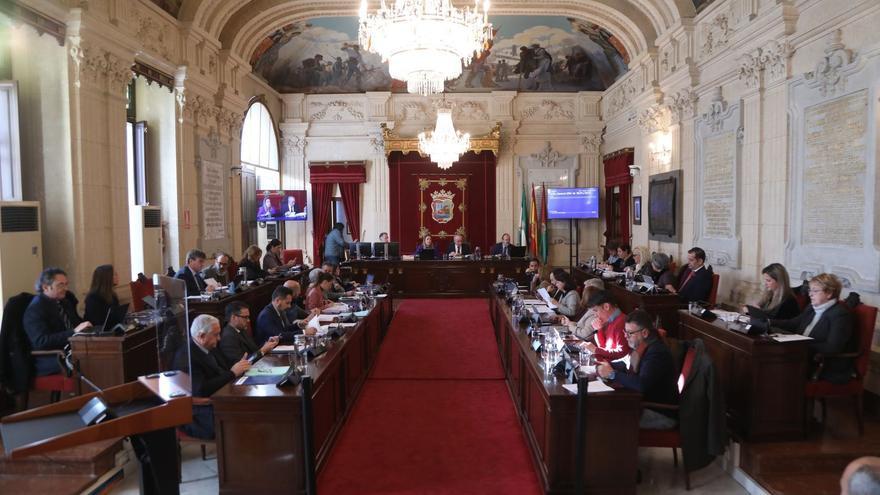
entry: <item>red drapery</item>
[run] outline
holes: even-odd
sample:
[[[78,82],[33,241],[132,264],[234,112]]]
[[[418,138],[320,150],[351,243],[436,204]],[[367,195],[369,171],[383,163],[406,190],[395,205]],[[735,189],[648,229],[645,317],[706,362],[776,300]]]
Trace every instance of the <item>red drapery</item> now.
[[[349,229],[355,236],[359,238],[360,226],[360,184],[366,182],[365,164],[359,163],[342,162],[333,164],[317,165],[310,165],[310,181],[312,189],[313,229],[313,247],[316,264],[320,264],[322,255],[321,248],[325,237],[330,228],[329,222],[332,194],[334,185],[339,183],[343,203],[349,223]]]
[[[618,200],[619,217],[618,222],[619,241],[629,243],[631,235],[630,228],[630,209],[632,177],[629,172],[629,165],[633,165],[634,153],[631,149],[626,151],[613,153],[604,160],[605,183],[606,189],[606,207],[605,211],[606,223],[606,230],[604,234],[607,243],[612,232],[613,216],[614,188],[619,187]]]
[[[478,154],[471,152],[464,155],[448,170],[440,169],[426,157],[413,153],[404,155],[396,151],[389,156],[389,205],[391,220],[390,234],[393,240],[401,243],[401,254],[412,254],[420,240],[419,230],[424,226],[431,232],[438,247],[445,252],[455,230],[463,225],[466,230],[467,242],[474,248],[479,246],[484,254],[488,253],[490,246],[496,242],[495,235],[496,222],[495,156],[489,151]],[[437,189],[443,189],[455,193],[453,218],[448,223],[440,224],[432,220],[432,198],[429,194]],[[462,193],[455,183],[461,179],[466,179],[466,205],[464,211],[458,208],[462,205]],[[420,187],[419,180],[427,181],[424,191]],[[442,229],[447,234],[442,237],[436,234]],[[439,183],[443,179],[449,181],[445,186]]]

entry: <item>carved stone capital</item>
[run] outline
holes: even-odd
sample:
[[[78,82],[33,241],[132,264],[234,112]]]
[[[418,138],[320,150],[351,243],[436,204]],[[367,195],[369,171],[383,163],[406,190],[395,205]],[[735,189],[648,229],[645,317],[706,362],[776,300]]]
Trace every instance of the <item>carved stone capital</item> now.
[[[761,57],[761,50],[760,48],[739,57],[739,65],[738,78],[743,81],[746,87],[752,89],[761,87],[761,74],[762,70]]]
[[[100,48],[84,44],[78,41],[75,45],[71,45],[69,53],[73,60],[76,72],[74,85],[80,88],[83,79],[96,87],[117,94],[122,95],[126,87],[134,76],[132,69],[134,63],[133,59],[125,60],[110,52]]]
[[[667,108],[670,114],[671,122],[681,122],[694,117],[696,114],[696,107],[698,99],[698,95],[690,89],[683,89],[665,98]]]
[[[817,88],[822,96],[834,95],[838,92],[843,92],[846,84],[846,78],[843,72],[850,64],[855,62],[852,50],[846,48],[842,41],[841,31],[838,29],[830,32],[826,40],[826,46],[823,57],[817,62],[815,70],[804,74],[805,78],[810,82],[812,86]]]
[[[670,123],[670,112],[661,105],[655,104],[640,113],[638,119],[638,124],[646,134],[651,134],[655,132],[668,130]]]
[[[594,134],[583,134],[581,137],[581,144],[583,148],[585,153],[590,154],[598,154],[600,150],[600,146],[602,142],[602,137],[598,134]]]
[[[304,156],[304,154],[306,143],[306,138],[304,135],[288,133],[283,132],[281,142],[282,148],[288,156],[300,157]]]
[[[724,116],[727,111],[728,103],[723,99],[722,88],[719,86],[714,90],[713,95],[706,112],[703,113],[701,117],[709,127],[712,132],[718,132],[723,126]]]
[[[739,79],[743,81],[747,88],[754,89],[761,88],[766,81],[772,83],[787,79],[789,72],[789,63],[793,50],[790,44],[784,40],[780,41],[775,40],[762,47],[743,55],[739,59]]]

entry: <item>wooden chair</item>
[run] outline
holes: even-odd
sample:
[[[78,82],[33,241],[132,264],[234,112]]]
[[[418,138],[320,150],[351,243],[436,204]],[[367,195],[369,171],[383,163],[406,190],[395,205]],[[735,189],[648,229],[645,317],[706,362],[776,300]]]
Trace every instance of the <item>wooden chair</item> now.
[[[207,445],[215,445],[215,441],[192,437],[186,434],[181,428],[176,428],[176,434],[178,450],[178,482],[182,482],[182,445],[186,443],[191,444],[199,443],[201,452],[201,457],[203,461],[208,460],[207,455]],[[198,397],[193,397],[193,405],[210,405],[212,401],[208,398]]]
[[[712,273],[712,281],[710,293],[709,298],[709,302],[711,306],[715,306],[717,299],[717,294],[720,281],[720,275],[716,273]]]
[[[227,281],[234,281],[238,274],[238,270],[239,266],[237,262],[230,257],[227,266]]]
[[[139,312],[145,310],[145,303],[143,302],[143,298],[149,296],[153,296],[154,292],[154,288],[152,280],[146,277],[143,273],[139,273],[137,280],[130,282],[130,288],[132,300],[131,302],[133,312]]]
[[[681,435],[678,424],[674,428],[665,430],[656,430],[640,429],[638,443],[639,447],[671,448],[673,452],[674,467],[678,468],[678,456],[677,449],[682,447]],[[692,372],[696,351],[695,347],[688,347],[680,372],[678,382],[679,391],[681,395],[686,393],[685,387]],[[655,410],[662,410],[677,411],[679,407],[674,405],[643,402],[641,407],[648,407]],[[688,467],[683,464],[686,490],[690,491],[690,481]],[[665,330],[660,336],[665,338]]]
[[[857,339],[858,345],[856,352],[816,355],[818,366],[811,381],[807,383],[805,392],[807,411],[805,418],[809,422],[815,400],[819,400],[822,408],[822,422],[826,417],[826,406],[825,399],[829,397],[852,397],[858,424],[860,436],[864,434],[863,405],[864,378],[868,371],[871,348],[878,308],[864,304],[860,304],[851,310],[854,318],[853,326],[854,332],[853,338]],[[830,358],[851,358],[855,360],[855,375],[846,384],[836,384],[819,378],[824,365],[824,360]]]

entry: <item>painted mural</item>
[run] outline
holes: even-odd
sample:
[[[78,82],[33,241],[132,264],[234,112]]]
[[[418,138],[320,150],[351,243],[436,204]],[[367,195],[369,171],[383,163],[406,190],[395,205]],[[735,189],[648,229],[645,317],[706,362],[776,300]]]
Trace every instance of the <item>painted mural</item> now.
[[[559,16],[489,16],[495,32],[491,47],[466,66],[459,78],[447,82],[446,89],[450,92],[474,92],[498,90],[533,91],[575,91],[604,90],[628,70],[629,56],[619,39],[601,27],[587,21]],[[328,93],[352,93],[368,91],[406,92],[405,83],[391,79],[387,66],[378,55],[362,50],[357,41],[357,17],[336,17],[332,18],[318,18],[286,25],[267,36],[256,48],[250,60],[253,70],[279,92]]]

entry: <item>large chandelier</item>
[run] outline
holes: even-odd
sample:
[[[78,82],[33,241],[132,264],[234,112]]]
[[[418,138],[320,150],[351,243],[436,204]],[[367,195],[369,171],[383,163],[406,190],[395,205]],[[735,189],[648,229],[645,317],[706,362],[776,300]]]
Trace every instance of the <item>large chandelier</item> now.
[[[470,144],[470,134],[454,130],[452,118],[452,106],[444,100],[437,104],[437,118],[434,131],[429,133],[421,132],[418,136],[420,153],[430,156],[431,160],[437,163],[440,169],[449,169],[460,156],[468,151]]]
[[[492,29],[488,19],[489,0],[484,0],[481,13],[478,8],[480,0],[476,0],[473,8],[455,8],[449,0],[394,0],[392,8],[387,6],[385,0],[381,0],[380,7],[375,15],[367,15],[367,0],[363,0],[360,9],[359,42],[362,47],[381,56],[383,61],[388,61],[391,77],[406,82],[408,92],[425,96],[443,91],[445,82],[461,76],[462,66],[470,63],[475,53],[479,53],[485,48],[492,37]]]

